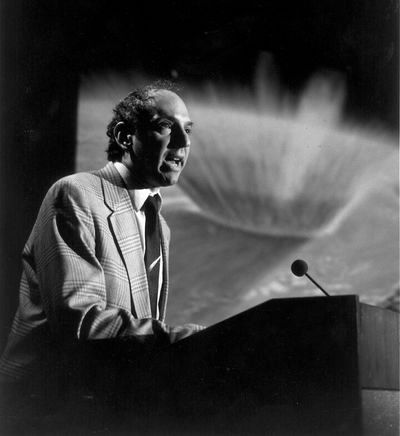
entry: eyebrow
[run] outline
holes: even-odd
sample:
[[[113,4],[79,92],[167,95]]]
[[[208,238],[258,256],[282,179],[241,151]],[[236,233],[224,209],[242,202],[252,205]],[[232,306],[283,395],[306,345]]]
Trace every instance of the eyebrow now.
[[[155,122],[161,119],[167,119],[172,121],[174,120],[178,120],[183,121],[184,124],[190,126],[191,128],[194,124],[194,122],[188,118],[186,118],[179,116],[178,117],[165,115],[158,116],[158,114],[156,114],[151,118],[150,122]]]
[[[173,117],[171,118],[177,119],[183,122],[184,124],[192,127],[194,125],[193,121],[189,118],[182,117],[178,116],[179,117]]]

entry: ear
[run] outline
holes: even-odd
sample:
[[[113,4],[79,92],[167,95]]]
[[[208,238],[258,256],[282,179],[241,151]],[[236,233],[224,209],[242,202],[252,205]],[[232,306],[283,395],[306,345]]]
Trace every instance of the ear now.
[[[115,140],[117,143],[124,151],[128,151],[131,147],[133,142],[133,136],[128,130],[124,122],[118,122],[115,126],[113,132]]]

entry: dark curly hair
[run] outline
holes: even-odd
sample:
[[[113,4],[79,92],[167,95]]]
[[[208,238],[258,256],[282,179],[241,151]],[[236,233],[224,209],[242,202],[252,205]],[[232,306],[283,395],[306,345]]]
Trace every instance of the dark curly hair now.
[[[139,122],[146,120],[146,115],[148,116],[152,100],[155,92],[162,90],[169,90],[175,92],[179,89],[174,83],[164,80],[159,80],[144,87],[138,88],[129,93],[126,97],[117,104],[113,110],[114,115],[112,119],[108,124],[106,133],[109,138],[109,143],[106,151],[108,160],[113,162],[121,160],[124,152],[118,145],[114,136],[114,128],[119,122],[123,122],[131,134],[135,134]]]

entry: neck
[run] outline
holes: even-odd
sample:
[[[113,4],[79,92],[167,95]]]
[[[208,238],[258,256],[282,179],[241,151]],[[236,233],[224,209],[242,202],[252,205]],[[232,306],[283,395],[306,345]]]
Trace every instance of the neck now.
[[[129,173],[129,185],[131,189],[148,189],[152,192],[158,193],[160,189],[159,187],[152,186],[147,183],[143,181],[144,179],[141,175],[142,168],[138,167],[137,169],[131,159],[127,158],[123,159],[119,162],[125,166]]]

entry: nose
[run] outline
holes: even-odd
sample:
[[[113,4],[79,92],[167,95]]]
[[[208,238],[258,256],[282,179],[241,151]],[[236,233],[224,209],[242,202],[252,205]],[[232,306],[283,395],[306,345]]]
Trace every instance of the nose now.
[[[190,146],[190,138],[187,132],[186,131],[184,126],[179,125],[175,125],[172,132],[171,139],[169,146],[171,148],[175,148],[177,149],[182,148],[186,148]]]

